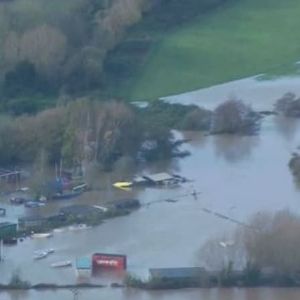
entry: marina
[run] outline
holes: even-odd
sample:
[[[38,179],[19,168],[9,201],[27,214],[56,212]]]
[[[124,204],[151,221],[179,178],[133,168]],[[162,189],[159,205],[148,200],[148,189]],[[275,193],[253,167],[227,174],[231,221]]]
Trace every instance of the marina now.
[[[189,140],[183,147],[192,154],[188,157],[168,162],[158,163],[143,172],[147,174],[179,174],[189,179],[175,187],[166,185],[135,185],[128,191],[113,188],[113,184],[123,178],[134,178],[140,171],[126,169],[125,175],[100,173],[102,187],[96,192],[88,191],[70,201],[53,201],[38,209],[41,218],[60,217],[58,212],[68,206],[76,206],[65,210],[68,214],[81,215],[77,205],[90,207],[85,210],[87,215],[94,211],[107,213],[113,203],[117,205],[126,199],[139,199],[140,208],[124,216],[105,220],[103,224],[95,226],[88,230],[69,230],[69,226],[61,226],[54,230],[52,238],[26,238],[13,247],[4,245],[0,277],[1,282],[8,282],[14,269],[19,266],[23,279],[33,283],[50,282],[72,284],[78,280],[78,272],[76,268],[76,259],[83,257],[91,257],[95,254],[119,253],[127,256],[126,270],[141,278],[148,278],[150,269],[165,269],[203,267],[199,257],[200,247],[211,237],[220,237],[220,248],[225,250],[230,239],[227,233],[240,226],[247,226],[249,218],[255,213],[264,211],[275,212],[281,209],[289,209],[299,213],[299,190],[290,173],[287,164],[291,154],[298,147],[300,123],[295,120],[282,120],[275,116],[269,116],[264,119],[260,136],[241,137],[221,136],[205,136],[200,133],[183,132],[177,134]],[[101,297],[117,299],[150,299],[159,295],[168,299],[195,299],[201,298],[222,299],[216,291],[190,291],[159,293],[136,291],[135,295],[110,289],[103,289],[100,293]],[[39,216],[34,215],[31,210],[24,210],[23,206],[10,206],[8,197],[1,200],[3,205],[7,210],[7,216],[14,222],[20,217],[24,218],[25,225],[40,224]],[[105,272],[101,271],[94,276],[92,270],[88,280],[109,285],[113,282],[122,284],[124,276],[116,270],[108,268]],[[229,293],[231,299],[241,299],[249,297],[259,297],[256,299],[277,299],[272,289],[259,289],[254,293],[246,290]],[[32,258],[35,250],[55,248],[55,253],[32,264]],[[52,268],[50,264],[71,261],[73,267]],[[99,292],[88,291],[83,294],[93,300],[99,298]],[[283,297],[297,297],[299,290],[295,289],[293,295],[286,291],[281,292]],[[39,300],[41,295],[30,291],[30,299]],[[68,295],[62,291],[55,295],[47,294],[49,298],[64,294],[68,300]],[[109,262],[112,267],[116,262]],[[99,259],[103,265],[105,260]],[[5,300],[7,295],[1,294]]]

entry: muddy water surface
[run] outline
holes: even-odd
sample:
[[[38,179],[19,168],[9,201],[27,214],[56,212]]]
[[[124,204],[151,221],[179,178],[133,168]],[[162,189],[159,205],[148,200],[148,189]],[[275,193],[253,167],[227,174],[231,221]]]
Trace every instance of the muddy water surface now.
[[[202,262],[199,257],[199,250],[205,241],[212,236],[221,236],[239,226],[214,214],[206,213],[203,208],[216,212],[246,223],[251,215],[263,211],[276,211],[282,209],[289,209],[300,214],[300,192],[291,175],[287,165],[292,153],[300,143],[300,125],[298,121],[271,116],[264,119],[260,135],[251,137],[215,136],[204,136],[199,133],[181,133],[187,138],[191,138],[191,142],[183,147],[191,152],[191,156],[171,162],[164,162],[152,167],[148,172],[165,171],[179,173],[192,181],[177,188],[157,188],[135,189],[130,192],[118,191],[111,188],[111,183],[117,179],[126,179],[129,173],[101,176],[97,180],[102,181],[105,189],[76,200],[54,203],[43,209],[42,213],[50,213],[65,205],[72,203],[81,203],[102,204],[104,200],[134,196],[140,199],[145,205],[139,210],[128,216],[109,220],[102,225],[85,231],[72,232],[67,231],[55,234],[53,238],[45,240],[26,240],[15,247],[4,247],[5,260],[0,266],[0,282],[7,282],[13,271],[17,269],[21,272],[22,278],[29,280],[33,283],[44,282],[69,283],[77,282],[73,268],[61,270],[50,269],[50,263],[99,252],[125,253],[128,257],[129,270],[146,277],[148,268],[165,267],[201,266]],[[300,299],[300,289],[262,289],[194,290],[151,292],[105,288],[100,290],[84,291],[80,299],[174,299],[249,300]],[[0,293],[0,300],[28,299],[35,300],[42,299],[72,299],[72,295],[69,291],[51,292],[30,292],[24,293]],[[34,250],[55,247],[56,253],[42,261],[33,261],[32,257]],[[13,219],[24,212],[18,208],[9,210],[9,218]],[[105,283],[121,280],[116,277],[112,279],[105,276],[93,280]],[[191,196],[193,189],[202,193],[196,197]],[[162,201],[166,199],[174,199],[179,201],[174,203]],[[25,213],[32,214],[32,210]]]

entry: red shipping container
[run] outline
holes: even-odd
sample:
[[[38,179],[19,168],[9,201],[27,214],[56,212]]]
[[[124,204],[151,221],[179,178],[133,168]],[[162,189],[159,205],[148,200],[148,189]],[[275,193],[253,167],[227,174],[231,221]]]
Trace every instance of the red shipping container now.
[[[111,254],[95,253],[92,258],[93,266],[93,270],[95,271],[103,269],[118,270],[126,270],[127,266],[127,258],[125,255]]]

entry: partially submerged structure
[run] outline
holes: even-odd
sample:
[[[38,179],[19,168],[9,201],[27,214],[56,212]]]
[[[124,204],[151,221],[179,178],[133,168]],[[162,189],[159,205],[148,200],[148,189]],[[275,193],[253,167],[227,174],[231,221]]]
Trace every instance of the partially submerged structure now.
[[[205,268],[197,267],[188,267],[184,268],[162,268],[150,269],[149,272],[150,277],[150,281],[156,288],[163,287],[196,287],[201,285],[209,279],[209,276]]]
[[[90,277],[92,268],[92,262],[90,257],[79,257],[81,258],[77,258],[75,262],[76,275],[80,278],[85,278]]]
[[[6,222],[2,222],[1,224],[0,222],[0,240],[11,239],[16,237],[17,233],[17,224],[15,223]]]
[[[201,278],[203,275],[207,275],[207,270],[206,272],[205,268],[199,267],[187,267],[183,268],[154,268],[149,270],[150,275],[151,279],[168,280],[192,280]]]
[[[166,173],[167,172],[162,172],[160,173],[152,174],[137,176],[134,177],[132,181],[122,181],[116,182],[112,185],[117,188],[127,190],[134,186],[164,186],[162,185],[171,186],[178,185],[179,183],[183,183],[187,181],[187,179],[179,175]]]
[[[175,182],[174,176],[167,173],[156,173],[158,174],[153,174],[144,176],[145,179],[147,180],[151,183],[157,185],[161,185],[165,184],[167,185]]]
[[[103,270],[111,270],[122,271],[127,269],[127,256],[125,255],[116,254],[98,253],[94,253],[92,257],[92,263],[93,271],[94,273]]]
[[[21,176],[21,171],[17,170],[9,170],[0,168],[0,182],[20,182]]]

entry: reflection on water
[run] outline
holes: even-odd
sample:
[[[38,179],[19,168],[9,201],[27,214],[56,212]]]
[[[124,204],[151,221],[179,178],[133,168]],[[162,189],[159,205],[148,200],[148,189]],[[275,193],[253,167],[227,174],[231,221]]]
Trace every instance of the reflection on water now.
[[[246,159],[250,159],[252,150],[258,145],[259,141],[259,136],[246,136],[224,135],[214,136],[213,139],[215,147],[216,156],[220,156],[230,163],[235,163],[241,160]]]
[[[205,134],[197,133],[199,132],[187,131],[182,133],[184,139],[188,140],[190,142],[188,143],[192,145],[195,147],[204,147],[208,140],[207,136]]]
[[[78,298],[80,300],[112,300],[119,299],[142,300],[224,300],[300,300],[300,289],[268,288],[246,289],[204,289],[198,290],[190,289],[174,291],[170,290],[166,291],[154,291],[148,292],[130,289],[126,290],[105,288],[106,289],[92,290],[80,290]],[[14,292],[8,293],[0,293],[1,300],[38,300],[42,299],[49,300],[73,300],[74,297],[71,291],[43,292],[31,291],[27,293]]]
[[[290,141],[294,139],[296,135],[297,131],[297,130],[299,127],[299,120],[295,118],[288,118],[281,116],[277,116],[279,117],[274,118],[274,121],[277,129],[280,134],[288,141]]]

